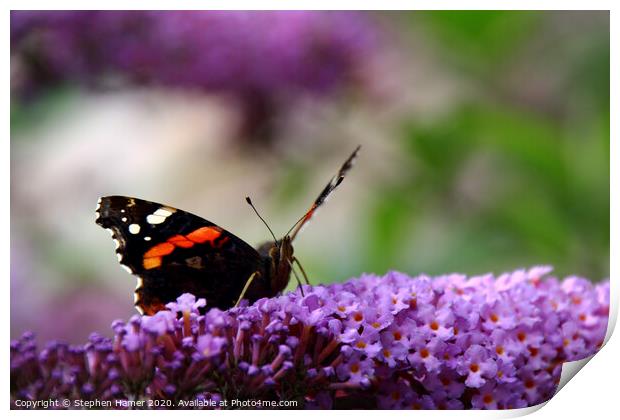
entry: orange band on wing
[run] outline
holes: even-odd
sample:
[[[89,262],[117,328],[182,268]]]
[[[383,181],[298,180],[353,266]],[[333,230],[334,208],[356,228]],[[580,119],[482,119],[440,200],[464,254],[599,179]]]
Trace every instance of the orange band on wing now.
[[[179,247],[184,248],[189,248],[193,246],[194,244],[195,243],[189,240],[184,236],[182,235],[175,235],[167,240],[167,242]]]
[[[176,247],[185,248],[189,248],[198,243],[210,242],[211,246],[215,247],[215,240],[221,236],[222,230],[216,226],[210,226],[197,229],[185,236],[181,235],[177,235],[173,236],[163,243],[158,244],[149,249],[143,256],[143,267],[147,270],[160,267],[162,263],[162,257],[171,254]],[[228,239],[226,236],[220,245],[224,243]]]
[[[142,309],[144,315],[148,315],[151,316],[156,314],[157,312],[165,309],[165,305],[159,301],[155,301],[148,304],[141,304],[137,305]]]
[[[176,246],[170,243],[166,242],[154,246],[147,251],[144,255],[145,259],[153,257],[159,257],[170,254]]]
[[[202,227],[194,231],[187,235],[186,235],[189,240],[196,243],[203,243],[208,241],[211,242],[211,245],[214,246],[214,242],[217,238],[221,236],[221,229],[214,226],[208,227]]]
[[[151,257],[147,258],[143,258],[143,264],[144,268],[148,270],[151,269],[161,266],[162,261],[162,257]]]

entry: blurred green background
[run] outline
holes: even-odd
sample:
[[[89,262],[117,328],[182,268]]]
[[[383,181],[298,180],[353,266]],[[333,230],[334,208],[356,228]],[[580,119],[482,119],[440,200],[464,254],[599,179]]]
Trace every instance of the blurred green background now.
[[[284,84],[284,75],[263,85],[260,95],[228,85],[171,79],[150,74],[147,82],[122,67],[93,82],[90,72],[64,72],[63,54],[75,57],[79,49],[42,53],[41,16],[22,28],[19,14],[12,13],[11,190],[11,326],[12,337],[33,329],[42,339],[59,338],[79,343],[93,330],[106,332],[112,319],[131,316],[134,280],[118,266],[108,234],[94,224],[94,209],[99,195],[122,194],[162,202],[205,217],[255,245],[269,236],[243,200],[249,194],[276,233],[284,233],[305,210],[356,144],[362,144],[360,159],[345,181],[299,237],[295,251],[314,283],[340,282],[365,272],[383,273],[393,269],[411,273],[497,273],[538,264],[554,265],[557,276],[577,274],[596,281],[609,276],[609,143],[609,14],[605,12],[459,12],[390,12],[347,15],[352,34],[343,35],[334,29],[338,21],[316,14],[311,18],[279,16],[283,27],[293,21],[296,30],[276,32],[275,38],[288,37],[292,49],[297,43],[313,52],[300,68],[309,72],[308,79]],[[252,47],[244,42],[239,79],[255,80]],[[258,17],[255,11],[233,24],[251,26]],[[311,78],[332,63],[328,79]],[[226,53],[230,39],[223,35],[216,44]],[[355,44],[370,31],[370,41]],[[63,33],[64,40],[84,32]],[[312,26],[312,31],[297,30],[301,25]],[[123,45],[123,32],[114,41]]]

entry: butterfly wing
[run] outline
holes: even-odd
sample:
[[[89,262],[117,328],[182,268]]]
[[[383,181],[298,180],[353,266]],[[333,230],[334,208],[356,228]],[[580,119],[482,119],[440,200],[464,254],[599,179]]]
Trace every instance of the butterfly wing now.
[[[265,261],[254,248],[239,238],[211,222],[179,209],[157,203],[124,196],[109,196],[100,198],[96,223],[108,230],[116,244],[116,251],[119,262],[128,271],[138,277],[138,285],[134,294],[136,306],[145,314],[153,314],[185,292],[206,298],[208,307],[228,308],[234,304],[247,280],[257,270],[263,280],[267,274]],[[251,291],[253,296],[268,295],[268,290],[261,290],[264,281],[253,281]]]

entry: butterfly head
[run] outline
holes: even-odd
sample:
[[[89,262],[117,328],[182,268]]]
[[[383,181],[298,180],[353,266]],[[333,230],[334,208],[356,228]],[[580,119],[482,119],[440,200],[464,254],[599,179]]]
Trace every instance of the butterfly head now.
[[[292,265],[294,251],[291,236],[286,236],[279,241],[279,244],[275,244],[270,251],[274,253],[273,261],[275,270],[273,271],[274,275],[272,279],[272,290],[281,291],[285,289],[289,281]]]
[[[300,231],[309,221],[315,213],[316,210],[325,202],[328,197],[342,182],[345,176],[352,167],[361,147],[359,145],[344,163],[338,172],[329,182],[324,188],[308,210],[301,218],[296,221],[282,239],[278,240],[269,226],[256,209],[252,203],[250,198],[246,196],[246,201],[265,225],[271,234],[274,240],[265,243],[258,248],[260,254],[267,259],[270,272],[270,282],[271,292],[275,294],[282,291],[287,286],[292,270],[292,266],[294,259],[294,250],[292,244]]]
[[[274,294],[280,292],[285,289],[289,281],[294,252],[294,250],[290,236],[286,236],[278,241],[270,241],[263,244],[258,248],[259,253],[266,259],[269,267],[270,279],[270,286],[271,290]]]

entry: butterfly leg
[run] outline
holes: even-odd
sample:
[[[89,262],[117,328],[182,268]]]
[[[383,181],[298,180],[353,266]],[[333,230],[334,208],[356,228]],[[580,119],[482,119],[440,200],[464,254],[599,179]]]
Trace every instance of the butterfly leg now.
[[[298,259],[294,256],[293,257],[293,261],[296,262],[300,269],[303,275],[305,281],[307,285],[311,285],[309,281],[306,273]]]
[[[293,264],[289,260],[289,263],[291,267],[291,271],[293,274],[298,284],[299,288],[301,292],[302,297],[305,297],[303,289],[303,286],[297,273],[294,268]]]
[[[246,283],[236,303],[235,302],[235,307],[237,307],[240,303],[255,277],[261,273],[257,271],[255,271],[249,278],[246,282]]]

